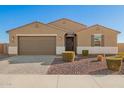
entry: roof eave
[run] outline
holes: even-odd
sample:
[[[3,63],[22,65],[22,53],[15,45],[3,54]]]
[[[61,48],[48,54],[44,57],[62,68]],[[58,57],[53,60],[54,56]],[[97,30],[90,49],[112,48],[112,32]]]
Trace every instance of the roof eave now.
[[[96,26],[101,26],[105,28],[110,29],[118,33],[118,34],[122,33],[120,31],[109,28],[99,24],[94,24],[96,25],[93,25],[89,27],[88,28]]]
[[[7,30],[6,33],[10,33],[9,32],[19,28],[23,27],[27,25],[29,25],[33,23],[37,23],[44,24],[44,25],[46,24],[36,21],[29,23],[22,26],[20,26],[10,30]]]

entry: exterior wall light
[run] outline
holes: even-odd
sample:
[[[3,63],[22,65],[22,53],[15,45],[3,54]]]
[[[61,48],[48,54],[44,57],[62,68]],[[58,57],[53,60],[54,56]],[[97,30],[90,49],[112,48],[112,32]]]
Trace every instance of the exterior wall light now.
[[[62,40],[62,37],[61,36],[57,37],[60,39],[58,40]]]
[[[14,37],[15,38],[13,35],[11,40],[14,41]]]

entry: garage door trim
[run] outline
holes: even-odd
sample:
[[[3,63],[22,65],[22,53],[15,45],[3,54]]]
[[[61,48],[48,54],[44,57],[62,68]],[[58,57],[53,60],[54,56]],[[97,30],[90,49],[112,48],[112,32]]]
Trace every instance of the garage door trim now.
[[[57,36],[57,34],[16,34],[16,36]]]

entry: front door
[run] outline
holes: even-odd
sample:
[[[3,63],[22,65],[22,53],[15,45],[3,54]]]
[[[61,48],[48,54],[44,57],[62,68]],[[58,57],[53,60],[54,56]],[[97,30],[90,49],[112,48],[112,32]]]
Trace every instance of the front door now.
[[[66,37],[66,51],[74,51],[74,37]]]

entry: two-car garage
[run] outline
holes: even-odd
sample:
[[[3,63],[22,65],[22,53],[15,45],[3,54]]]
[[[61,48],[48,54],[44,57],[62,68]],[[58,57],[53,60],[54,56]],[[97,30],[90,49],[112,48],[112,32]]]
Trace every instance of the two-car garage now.
[[[56,36],[18,36],[18,54],[21,55],[55,55],[56,53]]]
[[[52,26],[50,26],[46,24],[38,22],[32,22],[34,23],[27,24],[23,26],[19,27],[16,28],[8,31],[9,35],[9,41],[8,54],[11,55],[53,55],[60,54],[65,50],[64,43],[64,38],[65,32],[60,29],[55,28]]]

